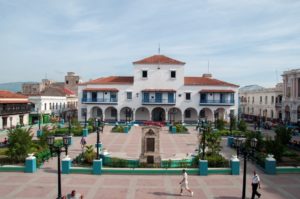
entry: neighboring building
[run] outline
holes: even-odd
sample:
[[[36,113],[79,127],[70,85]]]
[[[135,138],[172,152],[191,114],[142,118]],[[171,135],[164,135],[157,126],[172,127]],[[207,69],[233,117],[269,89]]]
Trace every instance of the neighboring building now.
[[[77,86],[80,81],[80,77],[76,75],[72,72],[68,72],[66,76],[64,82],[54,82],[47,79],[43,79],[41,83],[27,83],[23,84],[23,94],[29,96],[29,100],[33,103],[33,109],[30,115],[30,124],[38,122],[38,114],[42,114],[43,116],[42,118],[44,122],[48,122],[51,116],[58,116],[63,117],[65,120],[67,116],[77,117]]]
[[[83,83],[78,85],[78,100],[79,102],[78,115],[79,120],[83,121],[86,113],[88,118],[93,118],[100,117],[107,121],[124,121],[128,120],[139,121],[145,121],[149,120],[156,121],[176,121],[189,123],[196,122],[200,118],[206,118],[213,121],[217,118],[228,120],[230,113],[237,115],[238,105],[237,85],[229,83],[212,78],[211,74],[205,74],[202,76],[184,77],[184,67],[185,63],[162,55],[155,55],[138,61],[133,62],[134,72],[133,76],[113,76],[100,78]]]
[[[256,85],[246,86],[239,90],[239,96],[241,116],[244,118],[255,120],[261,118],[265,121],[267,120],[278,121],[282,119],[282,110],[281,112],[282,104],[282,92],[283,94],[282,87],[283,87],[282,83],[278,83],[275,88],[264,88]]]
[[[287,71],[286,71],[282,74],[283,80],[283,104],[282,109],[283,117],[284,121],[294,123],[298,123],[300,120],[300,69],[295,69]]]
[[[0,129],[12,128],[18,125],[28,125],[30,109],[31,107],[27,96],[22,95],[11,92],[10,91],[0,90]]]
[[[76,117],[77,115],[77,97],[74,92],[66,88],[60,87],[50,86],[38,95],[33,96],[29,96],[29,101],[33,103],[33,108],[29,120],[31,124],[37,123],[39,114],[41,114],[44,116],[42,118],[43,122],[49,122],[51,116],[59,116],[63,118],[66,118],[67,114],[69,116]]]

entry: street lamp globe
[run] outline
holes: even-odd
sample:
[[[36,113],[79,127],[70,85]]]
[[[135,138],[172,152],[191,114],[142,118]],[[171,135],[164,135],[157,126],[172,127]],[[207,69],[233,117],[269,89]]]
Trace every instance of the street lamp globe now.
[[[65,145],[69,145],[69,136],[64,136],[63,139],[63,144]]]
[[[258,140],[256,138],[252,138],[250,142],[250,144],[252,148],[256,148],[256,147]]]
[[[49,146],[53,146],[54,144],[55,137],[53,136],[48,136],[47,139],[47,143]]]

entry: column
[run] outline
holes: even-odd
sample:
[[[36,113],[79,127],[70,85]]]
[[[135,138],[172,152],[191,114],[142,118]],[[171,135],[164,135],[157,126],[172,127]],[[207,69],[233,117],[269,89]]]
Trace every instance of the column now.
[[[25,163],[25,173],[35,173],[37,171],[36,164],[36,157],[32,155],[34,154],[28,154],[30,155],[26,158]]]
[[[203,176],[207,176],[208,174],[208,161],[206,160],[199,160],[199,175]]]
[[[67,156],[63,159],[62,160],[62,174],[70,174],[70,172],[72,164],[71,161],[72,163],[72,159],[68,156]]]
[[[231,173],[233,175],[239,175],[240,173],[240,160],[236,157],[238,156],[233,155],[230,161]]]
[[[93,160],[93,174],[100,175],[102,174],[102,159],[98,160]]]
[[[273,157],[273,155],[269,154],[267,158],[265,160],[265,171],[267,174],[274,175],[276,174],[276,161]]]

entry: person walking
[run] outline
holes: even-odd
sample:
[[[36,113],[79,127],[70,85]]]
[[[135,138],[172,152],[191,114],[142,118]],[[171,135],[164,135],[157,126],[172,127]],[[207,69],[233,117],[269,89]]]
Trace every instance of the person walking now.
[[[254,176],[252,178],[252,195],[251,199],[254,199],[255,197],[255,195],[257,195],[259,199],[261,196],[261,194],[257,191],[258,187],[259,189],[261,188],[260,183],[260,179],[258,173],[257,175],[255,170],[254,172]]]
[[[187,173],[185,169],[183,169],[182,172],[183,175],[183,179],[181,180],[179,184],[181,185],[180,195],[182,196],[183,194],[183,188],[185,188],[191,195],[192,196],[193,196],[193,192],[190,188],[189,190],[188,183],[188,177]]]

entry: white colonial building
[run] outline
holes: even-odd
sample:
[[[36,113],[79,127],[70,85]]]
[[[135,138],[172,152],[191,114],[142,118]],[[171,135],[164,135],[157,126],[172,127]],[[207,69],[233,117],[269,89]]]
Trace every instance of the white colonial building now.
[[[18,125],[28,125],[29,121],[30,105],[30,103],[27,96],[22,95],[8,91],[4,90],[0,90],[0,130],[8,128],[12,128]]]
[[[242,117],[250,119],[257,120],[257,118],[261,118],[264,120],[282,120],[282,92],[283,94],[282,87],[282,83],[278,83],[275,88],[266,88],[255,86],[248,86],[244,87],[239,90],[240,109]]]
[[[300,69],[294,69],[292,70],[286,71],[282,74],[283,80],[283,105],[282,109],[283,115],[283,119],[287,122],[298,123],[300,120]]]
[[[229,83],[215,79],[209,74],[204,74],[203,76],[185,77],[184,74],[185,63],[162,55],[155,55],[133,63],[134,71],[133,76],[113,76],[100,78],[83,83],[78,85],[78,117],[82,122],[87,112],[87,118],[94,118],[98,117],[102,118],[106,121],[125,121],[132,120],[137,122],[142,121],[156,121],[171,122],[176,121],[190,123],[197,122],[198,118],[206,118],[213,121],[217,118],[228,120],[230,113],[237,115],[238,105],[238,86],[234,84]]]

